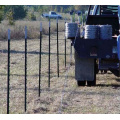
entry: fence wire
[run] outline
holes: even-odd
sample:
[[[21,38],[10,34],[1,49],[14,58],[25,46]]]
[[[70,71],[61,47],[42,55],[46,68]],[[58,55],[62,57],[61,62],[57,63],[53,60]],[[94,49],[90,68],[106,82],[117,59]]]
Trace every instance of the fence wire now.
[[[65,77],[63,87],[61,94],[61,101],[60,106],[58,112],[59,113],[61,114],[62,112],[63,103],[63,99],[65,92],[65,88],[67,87],[68,73],[69,73],[72,61],[72,47],[71,45],[70,54],[70,62],[68,67],[67,68],[66,72],[65,73]]]
[[[63,98],[65,93],[65,89],[67,86],[68,73],[69,73],[71,65],[72,65],[72,46],[73,42],[75,42],[77,37],[81,36],[80,35],[80,28],[78,27],[75,38],[72,42],[71,40],[70,53],[70,63],[65,73],[65,76],[64,83],[61,95],[61,101],[60,106],[58,112],[59,113],[61,114],[62,112],[63,102]]]

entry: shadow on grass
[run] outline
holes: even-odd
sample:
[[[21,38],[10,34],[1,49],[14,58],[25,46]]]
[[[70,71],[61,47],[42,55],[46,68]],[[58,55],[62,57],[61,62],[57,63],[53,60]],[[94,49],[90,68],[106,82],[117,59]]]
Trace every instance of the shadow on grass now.
[[[112,87],[114,89],[120,88],[120,85],[118,84],[98,84],[94,87]]]
[[[25,54],[25,51],[21,51],[11,50],[10,53],[15,54]],[[39,52],[35,51],[28,51],[27,54],[39,54]],[[4,49],[5,50],[0,50],[0,53],[8,53],[8,50]],[[41,52],[41,54],[49,55],[48,54],[50,53],[46,52]],[[57,53],[51,53],[49,54],[56,55],[57,55]],[[59,55],[64,55],[64,53],[59,53]],[[68,55],[70,54],[65,54]]]
[[[26,76],[23,74],[19,75],[17,74],[11,74],[10,76],[22,77]],[[27,77],[39,77],[39,75],[37,74],[33,75],[27,75]],[[44,74],[42,75],[40,76],[42,77],[48,77],[48,75]],[[58,76],[56,75],[51,75],[51,78],[55,77],[58,78]],[[68,75],[67,78],[74,78],[74,76],[72,76]],[[0,76],[7,76],[7,74],[0,74]],[[65,78],[65,75],[59,75],[59,77],[61,77]]]
[[[120,82],[120,78],[116,78],[116,81],[119,82]]]
[[[84,87],[78,87],[76,86],[75,88],[71,90],[72,89],[64,90],[65,93],[69,93],[68,94],[67,98],[75,97],[72,95],[76,95],[74,94],[79,95],[107,95],[114,96],[115,94],[108,91],[109,92],[103,91],[98,90],[100,91],[93,90],[95,91],[90,91],[90,89],[93,87],[89,87],[89,90],[87,89],[89,91],[84,91],[86,90],[82,88]],[[52,91],[55,93],[61,92],[61,90],[57,90],[53,89],[49,90],[50,89],[44,89],[41,91],[49,91],[47,92]],[[107,85],[96,85],[96,87],[101,86],[101,87],[105,87]],[[114,86],[118,86],[119,85],[112,85]],[[79,89],[80,89],[80,90],[79,91]],[[82,89],[83,89],[83,90],[82,91]],[[102,89],[101,88],[101,90],[102,90]],[[117,94],[117,93],[116,92],[116,94]],[[119,93],[118,94],[119,96]],[[120,86],[119,86],[119,87],[120,87]]]
[[[57,90],[59,89],[57,89],[58,87],[51,88],[47,87],[41,89],[41,93],[43,93],[48,92],[46,93],[53,92],[55,94],[56,94],[60,93],[60,95],[62,90],[65,94],[67,94],[66,100],[67,99],[69,102],[70,98],[72,98],[70,99],[74,98],[74,96],[78,95],[76,96],[83,95],[90,95],[95,96],[93,95],[98,95],[105,96],[103,95],[113,96],[115,95],[114,93],[108,90],[107,92],[102,90],[102,87],[101,90],[97,91],[96,92],[96,88],[93,92],[93,88],[92,91],[90,91],[92,87],[89,87],[89,89],[86,89],[89,91],[84,91],[86,90],[82,88],[84,87],[77,87],[76,85],[76,87],[72,89],[70,88],[66,90],[65,88],[64,91],[61,89]],[[23,90],[23,95],[24,93],[24,87],[20,88],[19,87],[11,86],[11,91],[16,90],[20,91]],[[99,84],[95,86],[98,87],[99,86],[104,87],[109,86],[116,87],[120,87],[120,85],[109,85]],[[38,87],[28,87],[27,90],[30,91],[37,91],[39,90]],[[2,87],[0,88],[1,92],[3,90],[7,90],[7,89],[6,87]],[[118,95],[120,95],[119,93],[116,93],[116,95],[120,96]]]

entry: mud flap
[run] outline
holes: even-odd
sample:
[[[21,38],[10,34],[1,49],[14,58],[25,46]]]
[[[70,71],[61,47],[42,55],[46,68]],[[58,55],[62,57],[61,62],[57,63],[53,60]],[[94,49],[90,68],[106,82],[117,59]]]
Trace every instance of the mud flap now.
[[[94,81],[94,59],[92,58],[80,58],[75,50],[75,79],[78,81]]]

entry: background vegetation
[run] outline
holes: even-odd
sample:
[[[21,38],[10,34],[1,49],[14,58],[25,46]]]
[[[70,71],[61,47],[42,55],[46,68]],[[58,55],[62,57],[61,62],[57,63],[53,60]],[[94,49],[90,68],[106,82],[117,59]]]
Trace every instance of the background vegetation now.
[[[77,6],[71,5],[73,6],[69,5],[48,5],[44,6],[46,5],[41,5],[37,6],[33,5],[32,6],[30,5],[26,6],[20,5],[9,5],[5,6],[0,6],[0,21],[4,19],[9,19],[7,20],[11,19],[11,16],[13,20],[26,19],[30,20],[31,17],[31,20],[36,20],[36,17],[38,17],[38,15],[41,16],[41,14],[46,12],[53,11],[61,13],[68,13],[72,10],[78,11],[79,10],[83,12],[84,14],[85,12],[88,8],[88,6],[86,5],[77,5],[79,6],[75,5]]]
[[[68,22],[70,21],[70,17],[69,12],[72,10],[77,11],[79,10],[83,12],[84,20],[85,18],[84,14],[88,7],[89,6],[83,5],[85,6],[78,5],[80,6],[61,5],[41,5],[37,6],[33,5],[24,5],[26,6],[20,5],[3,5],[5,6],[0,6],[0,39],[7,39],[7,30],[8,28],[11,29],[11,35],[12,39],[22,39],[24,36],[24,27],[26,24],[29,29],[29,38],[33,39],[35,38],[39,38],[39,24],[41,20],[44,25],[43,33],[46,34],[48,34],[48,19],[40,17],[42,13],[47,13],[50,11],[54,11],[62,15],[63,19],[59,21],[60,28],[59,26],[59,31],[63,31],[64,29],[64,22],[65,17],[68,21]],[[54,19],[52,19],[51,22],[52,27],[51,30],[52,34],[54,32],[56,32],[56,20]],[[75,15],[76,22],[78,20],[77,15]],[[82,17],[81,18],[82,20]]]

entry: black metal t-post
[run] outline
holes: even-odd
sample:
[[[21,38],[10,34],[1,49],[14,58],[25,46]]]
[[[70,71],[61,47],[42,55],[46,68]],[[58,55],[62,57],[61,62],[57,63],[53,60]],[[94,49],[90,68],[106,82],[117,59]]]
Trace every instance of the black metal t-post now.
[[[9,100],[10,88],[9,90],[10,82],[10,30],[8,28],[8,68],[7,81],[7,114],[9,114]]]
[[[72,46],[73,42],[72,44],[73,41],[71,40],[70,48],[70,52],[71,58],[72,56]],[[71,62],[70,64],[72,65],[72,57],[70,63]]]
[[[40,98],[41,88],[41,55],[42,43],[42,21],[40,24],[40,46],[39,59],[39,96]]]
[[[25,26],[25,113],[27,109],[27,26]]]
[[[58,78],[59,76],[59,47],[58,34],[58,18],[56,19],[57,25],[57,68]]]
[[[49,19],[49,51],[48,64],[48,87],[50,87],[50,17]]]
[[[65,68],[66,66],[66,35],[65,37]],[[65,19],[65,26],[66,24],[66,17]]]

